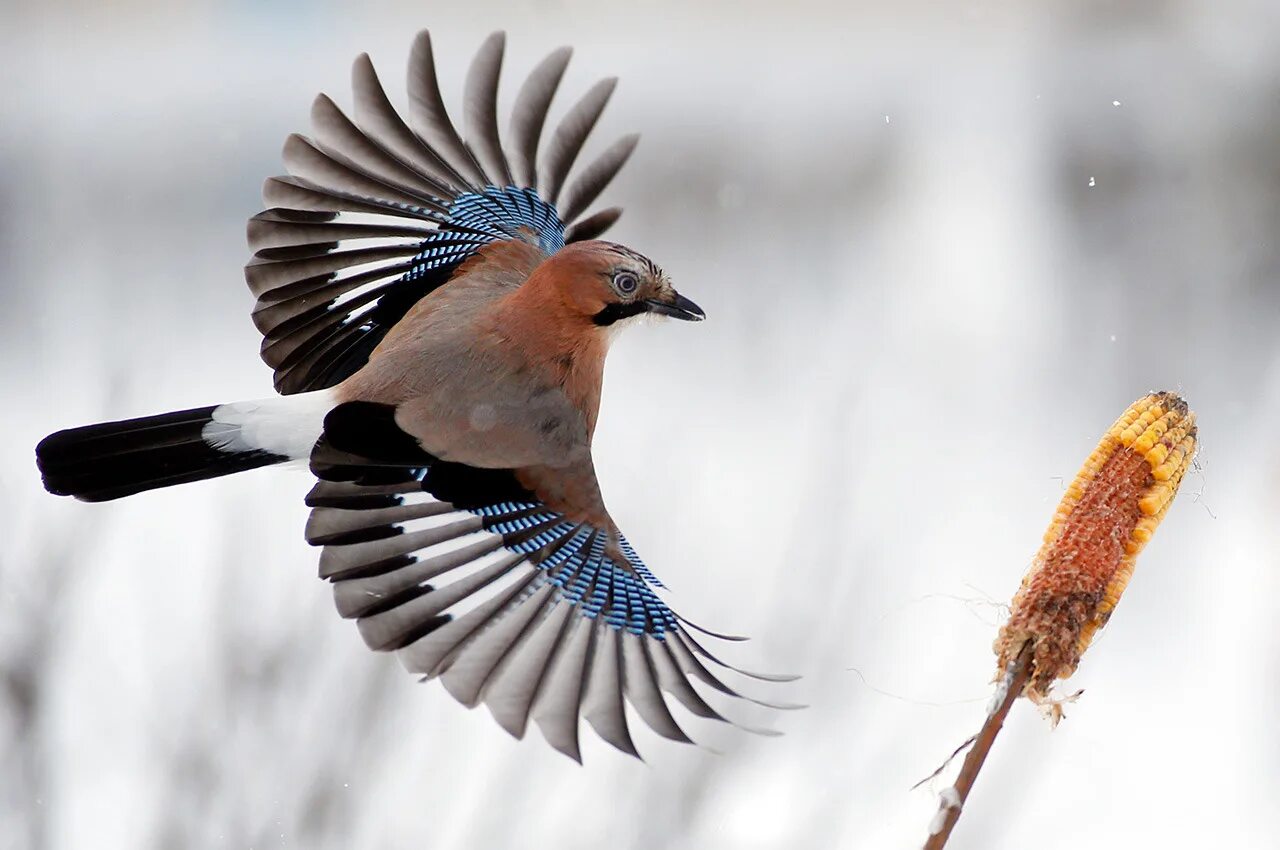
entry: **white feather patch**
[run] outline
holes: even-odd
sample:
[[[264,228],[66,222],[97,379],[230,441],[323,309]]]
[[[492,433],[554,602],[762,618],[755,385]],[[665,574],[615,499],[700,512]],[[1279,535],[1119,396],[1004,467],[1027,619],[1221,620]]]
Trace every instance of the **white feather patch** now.
[[[221,405],[213,411],[213,420],[204,426],[202,436],[206,443],[220,451],[235,452],[262,450],[295,459],[308,458],[323,429],[324,417],[335,405],[332,389],[326,389],[308,393]]]

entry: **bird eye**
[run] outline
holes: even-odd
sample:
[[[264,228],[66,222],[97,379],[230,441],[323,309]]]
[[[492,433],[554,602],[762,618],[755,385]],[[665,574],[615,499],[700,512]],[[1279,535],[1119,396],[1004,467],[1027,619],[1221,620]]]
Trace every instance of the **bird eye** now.
[[[631,272],[622,271],[615,274],[613,278],[613,285],[618,292],[622,294],[627,295],[635,292],[639,284],[637,277]]]

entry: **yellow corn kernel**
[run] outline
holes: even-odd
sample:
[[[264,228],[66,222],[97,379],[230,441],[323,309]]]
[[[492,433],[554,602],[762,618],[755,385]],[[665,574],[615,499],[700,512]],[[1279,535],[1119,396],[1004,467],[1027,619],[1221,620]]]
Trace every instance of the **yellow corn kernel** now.
[[[1070,676],[1097,630],[1104,626],[1132,575],[1138,554],[1152,538],[1195,455],[1198,440],[1194,416],[1182,399],[1173,393],[1154,393],[1134,402],[1108,430],[1067,489],[1043,538],[1044,542],[1012,602],[1010,618],[1001,629],[994,646],[1001,676],[1028,641],[1032,642],[1033,673],[1025,692],[1032,697],[1044,697],[1053,681]]]
[[[1145,454],[1145,459],[1152,467],[1153,471],[1163,463],[1169,452],[1169,447],[1162,443],[1157,444]]]
[[[1139,500],[1138,505],[1143,514],[1150,516],[1157,514],[1168,499],[1170,495],[1166,486],[1162,484],[1155,484],[1148,492],[1148,494]]]

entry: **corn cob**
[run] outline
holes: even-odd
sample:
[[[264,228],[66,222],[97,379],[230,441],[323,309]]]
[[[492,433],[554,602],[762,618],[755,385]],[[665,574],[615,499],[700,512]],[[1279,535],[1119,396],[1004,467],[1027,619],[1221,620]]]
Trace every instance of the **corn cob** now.
[[[1044,700],[1053,681],[1071,676],[1098,629],[1105,625],[1132,575],[1136,559],[1165,514],[1196,452],[1196,418],[1182,399],[1171,392],[1150,394],[1131,405],[1106,433],[1063,496],[1039,552],[1013,600],[1010,618],[1000,631],[994,645],[1002,678],[1026,642],[1032,642],[1032,673],[1023,693],[1037,702]]]

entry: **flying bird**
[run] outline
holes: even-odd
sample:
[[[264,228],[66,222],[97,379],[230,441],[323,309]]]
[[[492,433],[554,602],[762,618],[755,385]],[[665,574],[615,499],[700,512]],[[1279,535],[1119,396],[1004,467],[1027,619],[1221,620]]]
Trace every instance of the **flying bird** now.
[[[354,106],[349,115],[322,93],[312,104],[312,136],[289,135],[282,153],[288,174],[265,181],[265,210],[249,219],[246,281],[257,302],[252,313],[279,396],[80,427],[51,434],[35,450],[49,492],[98,501],[304,459],[318,481],[308,495],[306,540],[321,548],[319,575],[331,583],[340,615],[354,619],[368,647],[395,652],[410,671],[435,679],[467,707],[485,703],[502,728],[522,738],[532,718],[553,747],[580,762],[580,717],[613,747],[636,755],[624,703],[660,736],[689,742],[663,694],[696,716],[725,721],[699,690],[749,700],[712,671],[718,666],[770,681],[793,678],[748,673],[719,661],[655,591],[662,588],[606,510],[591,457],[606,354],[616,331],[645,315],[700,322],[705,316],[647,256],[600,238],[622,212],[614,206],[583,216],[633,152],[638,137],[626,135],[570,177],[573,165],[615,87],[613,78],[596,83],[564,114],[538,157],[549,109],[570,57],[568,47],[554,51],[533,69],[516,95],[505,140],[499,135],[497,93],[506,38],[495,32],[480,47],[465,80],[464,134],[450,120],[440,93],[429,34],[423,30],[414,41],[409,62],[407,119],[392,106],[367,54],[353,63]]]

